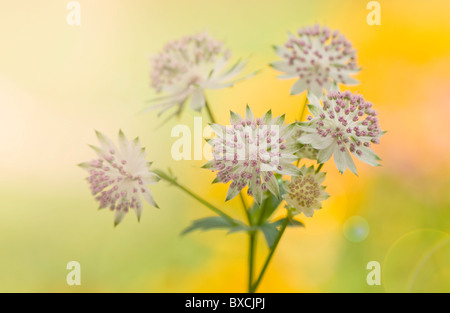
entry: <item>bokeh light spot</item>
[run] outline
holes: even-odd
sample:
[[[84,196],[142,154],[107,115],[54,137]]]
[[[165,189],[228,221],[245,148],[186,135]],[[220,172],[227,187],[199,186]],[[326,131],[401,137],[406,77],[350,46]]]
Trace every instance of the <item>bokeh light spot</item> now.
[[[346,220],[343,226],[343,230],[345,238],[348,240],[356,243],[364,241],[368,237],[370,230],[369,224],[363,217],[357,216],[352,216]]]

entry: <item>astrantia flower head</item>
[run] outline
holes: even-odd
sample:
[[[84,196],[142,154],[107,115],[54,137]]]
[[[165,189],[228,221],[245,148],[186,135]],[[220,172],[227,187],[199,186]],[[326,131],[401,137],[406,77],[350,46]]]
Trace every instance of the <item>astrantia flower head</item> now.
[[[298,214],[303,212],[305,216],[312,217],[314,213],[314,210],[319,210],[322,206],[321,202],[327,199],[329,196],[325,191],[325,187],[321,185],[326,175],[323,171],[316,174],[313,166],[306,168],[304,165],[301,169],[301,176],[292,177],[291,182],[284,182],[284,188],[286,192],[283,196],[292,212]]]
[[[157,207],[151,192],[146,185],[153,185],[160,180],[158,176],[150,171],[150,163],[146,161],[145,148],[142,148],[137,137],[134,141],[128,141],[121,130],[119,133],[119,149],[114,145],[111,140],[99,132],[96,132],[101,147],[91,146],[96,152],[99,157],[87,163],[82,163],[79,165],[90,173],[88,179],[92,193],[100,204],[100,208],[110,208],[110,210],[115,211],[115,225],[119,224],[130,209],[135,211],[139,220],[141,215],[143,206],[141,197],[154,207]]]
[[[168,43],[159,54],[152,59],[151,85],[158,92],[167,94],[160,98],[153,100],[157,103],[149,109],[161,109],[161,113],[177,105],[178,109],[174,114],[179,114],[186,102],[190,99],[190,105],[193,110],[200,111],[205,105],[204,89],[219,89],[232,86],[237,75],[241,72],[246,63],[239,61],[227,69],[225,69],[231,56],[230,51],[224,48],[223,44],[207,34],[201,33],[201,34],[186,36],[180,39]]]
[[[334,160],[338,170],[342,173],[348,168],[357,175],[356,167],[349,152],[349,151],[358,159],[372,166],[378,166],[379,157],[375,154],[371,148],[371,144],[379,144],[379,139],[383,133],[380,129],[376,111],[372,108],[372,103],[366,102],[361,95],[353,94],[349,91],[342,92],[338,91],[330,91],[327,95],[323,95],[321,104],[318,98],[312,95],[308,97],[310,103],[308,107],[314,117],[308,117],[309,121],[303,123],[301,128],[304,132],[298,140],[304,144],[309,144],[314,148],[318,150],[318,163],[324,163],[334,154]]]
[[[217,172],[216,182],[226,183],[231,182],[227,195],[227,200],[234,198],[244,187],[248,185],[248,194],[253,196],[257,203],[261,203],[264,191],[268,190],[279,198],[279,187],[274,173],[293,175],[299,175],[299,169],[291,163],[297,159],[294,155],[299,145],[288,145],[286,141],[296,124],[285,125],[285,115],[272,119],[271,111],[267,112],[262,118],[255,119],[252,110],[247,105],[245,119],[231,111],[231,126],[227,127],[216,124],[211,125],[217,136],[208,141],[214,148],[213,159],[203,166]]]
[[[330,90],[333,82],[340,83],[347,85],[354,85],[359,82],[348,75],[359,71],[356,61],[356,52],[352,49],[352,45],[342,34],[341,36],[337,30],[332,33],[329,28],[316,25],[315,26],[299,29],[297,35],[289,34],[289,39],[284,46],[275,46],[276,54],[284,60],[278,61],[271,64],[276,70],[286,73],[279,78],[298,78],[291,89],[291,94],[297,95],[307,89],[313,94],[319,97],[323,89]]]

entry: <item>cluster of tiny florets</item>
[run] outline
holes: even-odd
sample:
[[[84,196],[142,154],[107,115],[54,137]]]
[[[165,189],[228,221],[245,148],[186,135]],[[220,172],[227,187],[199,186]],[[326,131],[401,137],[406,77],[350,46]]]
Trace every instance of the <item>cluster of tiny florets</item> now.
[[[216,40],[207,34],[201,34],[186,36],[178,40],[172,41],[165,45],[162,52],[155,56],[151,61],[152,68],[151,77],[151,84],[157,91],[161,91],[166,86],[175,85],[179,83],[184,84],[196,84],[201,77],[196,76],[195,68],[201,67],[207,64],[213,64],[217,60],[219,56],[229,60],[230,55],[229,51],[225,49],[222,43]],[[190,78],[185,76],[190,74]]]
[[[289,186],[288,192],[291,198],[291,201],[295,201],[298,206],[309,207],[313,205],[320,194],[319,184],[314,181],[313,177],[309,177],[297,176],[293,180]]]
[[[315,124],[317,132],[319,135],[325,138],[329,136],[336,139],[336,142],[342,152],[346,149],[344,144],[348,144],[350,152],[361,155],[362,151],[357,148],[362,145],[368,148],[372,144],[379,144],[379,138],[382,132],[380,129],[377,116],[377,111],[373,109],[371,102],[366,102],[362,96],[353,94],[349,91],[341,92],[333,91],[328,93],[327,99],[323,101],[323,112],[319,115],[319,119]]]
[[[303,213],[309,217],[313,215],[315,210],[321,209],[321,202],[328,198],[328,194],[324,191],[325,188],[321,184],[325,177],[325,173],[320,172],[315,174],[314,167],[307,168],[303,166],[301,170],[302,175],[293,177],[290,182],[285,182],[285,187],[286,193],[283,197],[291,209],[298,213]]]
[[[115,224],[119,224],[130,209],[134,209],[139,219],[141,215],[143,206],[142,202],[142,198],[151,205],[157,207],[152,194],[146,185],[150,185],[155,183],[160,179],[157,175],[150,171],[150,163],[145,160],[145,149],[141,147],[137,137],[133,142],[128,141],[123,133],[119,131],[119,149],[110,139],[97,131],[97,135],[102,147],[91,146],[96,152],[98,157],[89,162],[81,163],[80,166],[88,171],[89,175],[87,178],[91,191],[95,198],[100,203],[99,208],[108,208],[115,212]]]
[[[139,175],[135,176],[126,168],[127,160],[116,160],[115,150],[111,149],[108,153],[104,153],[101,158],[90,161],[89,177],[87,178],[93,195],[97,195],[96,200],[100,202],[100,207],[104,208],[108,207],[112,210],[122,210],[127,213],[130,208],[135,208],[140,209],[142,205],[138,200],[141,193],[145,193],[147,188],[143,188],[143,183],[142,179]],[[134,186],[131,188],[122,188],[130,184]]]
[[[309,144],[314,148],[319,150],[318,156],[318,160],[321,164],[326,161],[334,154],[336,165],[342,173],[347,167],[356,174],[356,168],[348,152],[349,151],[362,161],[377,167],[379,159],[371,149],[371,145],[380,143],[379,139],[383,133],[380,128],[376,110],[373,109],[373,104],[365,100],[361,95],[353,94],[349,91],[342,92],[338,91],[331,91],[322,97],[322,106],[317,98],[309,107],[314,116],[308,116],[308,122],[303,123],[302,129],[304,132],[298,140],[304,144]]]
[[[276,62],[272,64],[275,68],[286,73],[285,78],[298,77],[299,79],[293,87],[291,92],[296,95],[306,89],[319,97],[323,88],[329,91],[332,83],[340,83],[348,85],[352,85],[358,82],[348,75],[359,71],[356,61],[356,53],[351,44],[343,35],[339,35],[338,31],[331,32],[330,28],[315,26],[299,29],[297,33],[298,36],[291,35],[285,45],[280,47],[276,47],[277,53],[284,61]]]
[[[282,166],[277,164],[276,160],[271,160],[277,156],[281,158],[281,152],[273,152],[285,149],[284,138],[278,138],[278,140],[273,140],[278,133],[267,129],[258,133],[257,128],[263,125],[260,118],[255,121],[245,120],[238,124],[234,124],[231,128],[227,128],[227,134],[231,138],[227,139],[222,139],[222,149],[215,148],[214,155],[216,159],[215,167],[219,169],[217,177],[220,182],[226,183],[233,179],[232,188],[236,185],[242,188],[256,175],[256,185],[261,185],[262,190],[267,190],[264,182],[274,175],[272,171],[263,172],[264,178],[263,182],[259,176],[261,173],[261,166],[264,164],[282,170]],[[246,151],[247,155],[242,158],[245,160],[239,160],[238,151],[230,154],[226,151],[237,151],[239,150]],[[241,165],[241,173],[233,173],[233,167]],[[257,147],[267,146],[265,148],[255,149],[251,151],[250,145]],[[244,128],[250,128],[251,132],[244,131]]]
[[[285,174],[296,173],[292,168],[298,169],[290,163],[295,159],[292,148],[288,146],[286,139],[290,132],[284,124],[284,118],[272,120],[270,111],[262,118],[255,119],[248,108],[245,120],[240,117],[229,127],[223,127],[223,135],[217,130],[216,137],[209,142],[214,147],[213,158],[207,166],[217,173],[217,181],[223,183],[231,182],[227,199],[233,198],[239,191],[248,186],[248,194],[253,196],[259,202],[264,191],[268,190],[278,195],[278,186],[274,173]],[[275,124],[275,120],[282,121],[283,125]]]

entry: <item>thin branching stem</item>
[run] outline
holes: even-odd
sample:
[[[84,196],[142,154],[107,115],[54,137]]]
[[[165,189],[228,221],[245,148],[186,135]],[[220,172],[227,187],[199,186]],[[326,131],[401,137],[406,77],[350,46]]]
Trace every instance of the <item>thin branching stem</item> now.
[[[182,190],[189,195],[204,205],[215,213],[227,220],[231,225],[237,225],[236,221],[230,216],[224,212],[220,209],[213,205],[190,190],[186,187],[180,184],[174,179],[172,178],[168,175],[160,171],[155,171],[159,176],[162,179],[168,182]]]
[[[299,122],[301,122],[303,120],[306,110],[308,99],[306,94],[305,99],[304,104],[303,104],[301,112],[299,118]]]
[[[216,123],[216,121],[213,114],[208,101],[205,95],[205,107],[208,114],[209,118],[212,123]]]
[[[289,217],[290,216],[286,217],[280,229],[273,245],[268,255],[258,278],[254,284],[253,284],[251,290],[250,288],[250,293],[254,293],[257,289],[262,280],[270,262],[271,261],[279,243],[289,223]]]
[[[257,235],[256,231],[250,231],[249,234],[249,254],[248,252],[249,260],[249,268],[248,289],[248,293],[252,293],[254,270],[254,264],[256,243]]]

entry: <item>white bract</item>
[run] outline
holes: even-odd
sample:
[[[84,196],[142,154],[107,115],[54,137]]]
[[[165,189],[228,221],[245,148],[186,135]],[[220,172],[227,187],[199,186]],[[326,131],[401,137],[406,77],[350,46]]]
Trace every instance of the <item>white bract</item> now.
[[[253,196],[256,202],[260,204],[262,200],[264,191],[268,190],[278,198],[280,193],[275,173],[290,175],[299,175],[299,169],[291,163],[298,159],[294,156],[299,144],[288,145],[286,141],[296,124],[285,125],[285,115],[272,119],[271,111],[267,112],[262,118],[255,118],[251,110],[247,105],[245,119],[231,111],[231,127],[214,124],[210,125],[217,136],[207,142],[214,148],[213,159],[203,166],[217,172],[216,182],[226,183],[231,182],[226,199],[229,200],[235,197],[244,187],[248,185],[248,194]]]
[[[100,208],[110,208],[110,210],[115,211],[115,225],[119,224],[130,209],[135,210],[139,221],[142,211],[142,198],[154,207],[158,207],[147,185],[151,185],[159,182],[159,177],[150,171],[151,163],[146,161],[145,148],[141,148],[138,137],[133,141],[128,141],[122,131],[119,132],[119,148],[116,147],[112,141],[100,132],[96,132],[98,138],[100,143],[100,147],[90,146],[96,151],[98,158],[89,162],[78,164],[89,172],[88,182],[90,186],[92,193],[100,204]]]
[[[342,173],[348,168],[357,175],[356,167],[351,157],[350,152],[358,159],[372,166],[378,166],[379,157],[375,154],[371,148],[371,144],[379,144],[379,139],[383,133],[380,128],[378,122],[377,113],[372,107],[372,103],[366,102],[361,95],[353,94],[349,91],[342,92],[338,91],[331,91],[321,97],[322,105],[319,99],[313,95],[309,95],[308,99],[310,103],[308,107],[313,116],[308,116],[308,122],[299,123],[303,132],[298,141],[303,144],[308,144],[319,151],[317,157],[318,163],[324,163],[334,155],[334,160],[338,170]]]
[[[299,29],[297,35],[289,34],[289,38],[287,42],[284,46],[274,46],[277,55],[284,60],[272,63],[271,66],[280,71],[286,73],[278,77],[283,79],[298,78],[291,89],[291,94],[295,95],[307,90],[319,97],[324,89],[329,91],[333,83],[341,83],[347,85],[353,85],[358,84],[358,81],[348,75],[359,71],[356,61],[356,54],[350,42],[336,30],[332,34],[329,28],[316,25],[315,26]]]
[[[179,107],[173,115],[180,114],[185,103],[190,100],[190,106],[193,110],[200,111],[205,105],[204,89],[219,89],[233,86],[236,81],[236,77],[242,71],[247,63],[239,60],[233,65],[227,68],[231,55],[229,50],[225,49],[222,43],[216,40],[207,34],[201,34],[186,36],[178,40],[173,41],[166,44],[162,51],[151,60],[152,69],[151,74],[151,85],[158,92],[165,94],[164,96],[151,100],[156,103],[147,110],[161,109],[160,114],[173,107]]]
[[[284,188],[286,192],[283,196],[291,210],[295,214],[304,213],[305,216],[312,217],[314,213],[314,210],[319,210],[322,206],[321,202],[327,199],[330,196],[325,191],[325,187],[321,185],[324,180],[326,175],[323,171],[316,174],[313,166],[306,168],[304,165],[301,169],[301,176],[292,177],[291,182],[285,181],[284,184]]]

